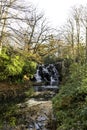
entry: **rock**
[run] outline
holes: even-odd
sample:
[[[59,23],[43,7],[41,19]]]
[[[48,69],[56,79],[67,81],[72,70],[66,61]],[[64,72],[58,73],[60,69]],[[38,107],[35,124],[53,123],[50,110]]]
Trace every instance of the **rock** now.
[[[57,86],[45,85],[47,86],[43,85],[41,86],[34,86],[35,93],[36,92],[42,92],[43,93],[45,91],[51,91],[57,93],[58,93],[59,89],[59,87]]]
[[[17,105],[19,106],[18,107],[22,109],[27,107],[27,104],[25,103],[21,103]]]
[[[38,124],[36,122],[35,124],[35,128],[36,130],[40,130],[40,128]]]

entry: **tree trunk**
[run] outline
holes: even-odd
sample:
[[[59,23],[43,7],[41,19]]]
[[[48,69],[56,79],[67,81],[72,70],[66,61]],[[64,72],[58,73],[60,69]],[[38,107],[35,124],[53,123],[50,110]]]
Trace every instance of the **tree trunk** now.
[[[86,63],[87,61],[87,26],[86,28]]]

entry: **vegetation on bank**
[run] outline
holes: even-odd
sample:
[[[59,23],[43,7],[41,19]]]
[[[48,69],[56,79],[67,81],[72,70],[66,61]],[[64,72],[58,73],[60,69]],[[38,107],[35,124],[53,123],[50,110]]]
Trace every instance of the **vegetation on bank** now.
[[[22,108],[25,108],[27,106],[25,102],[26,100],[26,98],[30,98],[34,93],[34,91],[32,87],[30,88],[29,89],[29,85],[25,90],[22,86],[20,89],[16,89],[18,90],[14,92],[14,90],[12,91],[12,95],[10,91],[12,90],[10,88],[8,92],[7,90],[8,95],[9,96],[4,98],[6,99],[1,100],[0,103],[0,129],[8,129],[6,128],[10,127],[9,129],[12,127],[13,128],[19,125],[20,126],[22,124],[26,124],[26,121],[23,119],[26,117],[27,113],[26,109],[24,112]],[[17,104],[23,104],[21,107]],[[15,87],[17,88],[18,87],[14,86]],[[7,95],[5,92],[6,96],[7,96]],[[16,88],[12,88],[14,89]],[[0,95],[1,97],[1,93]]]
[[[19,83],[24,81],[24,78],[32,78],[36,70],[37,64],[37,63],[28,59],[29,58],[25,56],[25,57],[21,54],[20,53],[13,50],[13,48],[11,48],[3,47],[2,49],[2,53],[0,55],[0,81],[16,82],[20,82]],[[26,77],[23,76],[27,75],[26,76]]]
[[[24,55],[21,51],[14,50],[11,46],[7,47],[8,46],[3,46],[2,49],[0,56],[0,113],[0,129],[5,127],[6,125],[15,126],[20,122],[20,118],[22,118],[22,114],[19,112],[19,108],[17,106],[18,103],[23,102],[26,98],[30,98],[31,94],[32,96],[33,90],[32,85],[30,81],[30,78],[33,78],[34,73],[36,72],[37,62],[31,59],[29,55],[28,56]]]
[[[69,69],[69,74],[67,78],[65,77],[66,78],[66,82],[62,85],[60,86],[60,90],[58,94],[53,99],[53,110],[57,120],[57,130],[86,130],[87,128],[87,64],[74,63],[72,63]]]

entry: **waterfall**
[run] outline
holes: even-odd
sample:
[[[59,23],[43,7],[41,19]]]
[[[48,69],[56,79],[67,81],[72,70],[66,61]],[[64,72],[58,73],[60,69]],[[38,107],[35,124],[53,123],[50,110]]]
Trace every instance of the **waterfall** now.
[[[56,68],[53,64],[48,64],[50,65],[38,65],[37,71],[35,75],[34,76],[35,80],[36,78],[36,82],[43,82],[47,85],[52,85],[50,86],[57,85],[58,85],[59,81],[59,76],[58,72]]]
[[[37,82],[41,82],[41,76],[39,74],[39,69],[37,69],[37,71],[35,75],[35,78]]]

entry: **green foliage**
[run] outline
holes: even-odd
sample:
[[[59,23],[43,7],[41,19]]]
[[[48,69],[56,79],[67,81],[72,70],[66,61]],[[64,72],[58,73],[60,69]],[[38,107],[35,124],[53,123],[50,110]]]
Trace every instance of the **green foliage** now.
[[[32,78],[36,70],[37,64],[37,63],[33,61],[25,60],[25,63],[23,69],[23,75],[27,75],[28,77]]]
[[[15,55],[13,54],[9,55],[8,52],[8,51],[5,47],[2,51],[2,53],[0,55],[0,80],[2,80],[6,79],[10,76],[12,76],[20,74],[22,71],[23,65],[24,67],[24,62],[21,57],[16,54]]]
[[[20,74],[22,71],[23,65],[24,67],[24,62],[21,57],[20,58],[18,55],[11,57],[9,62],[6,67],[6,71],[8,74],[9,77],[11,75],[12,76]]]
[[[17,121],[16,117],[11,117],[10,122],[10,126],[15,126],[16,124],[16,119]]]
[[[25,57],[19,54],[21,53],[15,52],[13,51],[15,50],[11,50],[5,47],[3,47],[2,52],[0,55],[0,81],[7,80],[9,80],[7,79],[17,82],[15,81],[20,82],[21,82],[23,78],[23,75],[27,75],[27,76],[32,78],[34,73],[35,73],[37,64],[35,64],[37,63],[27,59],[27,57],[23,58]]]
[[[44,63],[46,64],[49,63],[47,64],[54,63],[56,60],[56,56],[52,54],[53,55],[48,55],[45,57],[44,58]]]
[[[7,76],[5,72],[6,68],[7,65],[9,61],[9,57],[6,53],[6,49],[5,47],[2,51],[2,53],[0,55],[0,80],[3,80],[7,78]]]
[[[16,115],[18,111],[18,107],[16,103],[14,102],[10,102],[10,101],[6,103],[1,104],[3,103],[0,104],[1,105],[0,110],[1,111],[0,116],[0,126],[2,129],[5,124],[9,124],[11,126],[15,126],[17,122],[17,118]],[[17,102],[17,101],[16,100],[16,102]]]
[[[27,91],[26,90],[25,94],[27,97],[31,97],[34,93],[34,89],[32,87]]]
[[[57,130],[86,130],[87,128],[87,66],[86,64],[82,65],[77,63],[75,63],[71,65],[69,69],[70,69],[70,73],[68,79],[68,81],[63,85],[62,85],[60,90],[56,97],[53,98],[53,109],[57,119],[57,126],[58,124]]]

